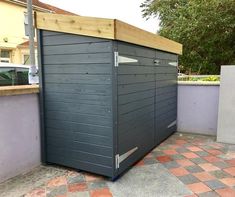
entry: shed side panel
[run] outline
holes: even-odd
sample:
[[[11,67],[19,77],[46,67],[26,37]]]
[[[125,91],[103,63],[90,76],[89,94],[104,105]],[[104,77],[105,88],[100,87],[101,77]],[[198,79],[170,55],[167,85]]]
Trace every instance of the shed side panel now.
[[[156,125],[155,143],[158,144],[162,141],[168,137],[174,132],[176,131],[177,108],[177,63],[178,65],[177,59],[177,55],[172,54],[164,52],[156,51],[156,59],[160,63],[156,67],[156,95],[155,104],[156,102],[155,109],[155,121]]]
[[[42,31],[43,76],[44,82],[45,127],[46,139],[46,158],[47,162],[59,164],[66,166],[101,174],[108,176],[112,176],[113,170],[113,149],[112,88],[112,60],[113,56],[112,49],[112,41],[108,40],[62,33],[47,31]]]
[[[137,147],[137,150],[120,163],[119,174],[125,170],[131,165],[142,157],[153,148],[154,144],[154,109],[155,87],[155,65],[154,67],[155,50],[144,47],[122,42],[118,42],[119,63],[118,68],[118,152],[120,156]]]

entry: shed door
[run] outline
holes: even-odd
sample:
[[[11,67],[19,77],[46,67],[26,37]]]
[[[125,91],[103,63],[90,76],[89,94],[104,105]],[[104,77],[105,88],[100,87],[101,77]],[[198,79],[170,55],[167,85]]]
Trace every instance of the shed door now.
[[[162,141],[168,137],[174,132],[176,131],[177,108],[177,66],[178,62],[177,59],[177,55],[170,54],[156,51],[156,63],[155,61],[156,66],[156,103],[155,108],[156,106],[155,115],[156,120],[155,133],[155,143],[158,144]]]
[[[118,153],[122,160],[120,164],[119,173],[126,169],[129,166],[145,155],[154,145],[154,108],[155,86],[155,74],[154,72],[155,68],[154,64],[155,50],[139,46],[133,45],[127,43],[119,42],[118,47],[119,63],[117,68],[118,88]]]

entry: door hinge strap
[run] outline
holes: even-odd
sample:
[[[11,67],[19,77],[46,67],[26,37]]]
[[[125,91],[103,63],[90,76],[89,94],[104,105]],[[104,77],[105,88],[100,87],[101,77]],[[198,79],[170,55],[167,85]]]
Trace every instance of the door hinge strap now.
[[[126,159],[138,149],[138,147],[136,147],[132,149],[125,153],[121,155],[117,154],[115,157],[116,163],[116,168],[119,168],[120,163],[124,161]]]
[[[174,121],[167,126],[167,128],[169,128],[175,125],[176,125],[177,121],[176,120]]]
[[[123,63],[121,64],[126,63],[134,63],[139,61],[136,59],[123,56],[119,56],[119,53],[118,52],[114,52],[114,66],[117,67],[119,66],[119,63]]]

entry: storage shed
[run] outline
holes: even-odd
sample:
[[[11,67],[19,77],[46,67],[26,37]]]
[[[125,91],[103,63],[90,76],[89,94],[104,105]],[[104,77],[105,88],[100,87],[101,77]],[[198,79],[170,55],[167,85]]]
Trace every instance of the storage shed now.
[[[42,115],[42,146],[44,162],[58,164],[115,178],[144,156],[152,149],[176,130],[177,104],[177,69],[178,55],[182,53],[182,45],[173,41],[145,31],[118,20],[41,13],[37,13],[36,24],[38,31],[39,57],[41,75],[40,79]]]

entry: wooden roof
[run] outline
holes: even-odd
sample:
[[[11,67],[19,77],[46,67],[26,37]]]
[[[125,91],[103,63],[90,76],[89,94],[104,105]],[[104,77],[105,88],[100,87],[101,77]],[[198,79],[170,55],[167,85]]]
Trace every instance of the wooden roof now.
[[[128,24],[118,20],[114,19],[108,19],[89,17],[75,16],[45,13],[37,12],[36,17],[36,28],[41,29],[54,31],[89,36],[110,39],[117,40],[144,46],[161,50],[177,54],[182,54],[182,44],[176,42],[155,34],[151,33]]]

